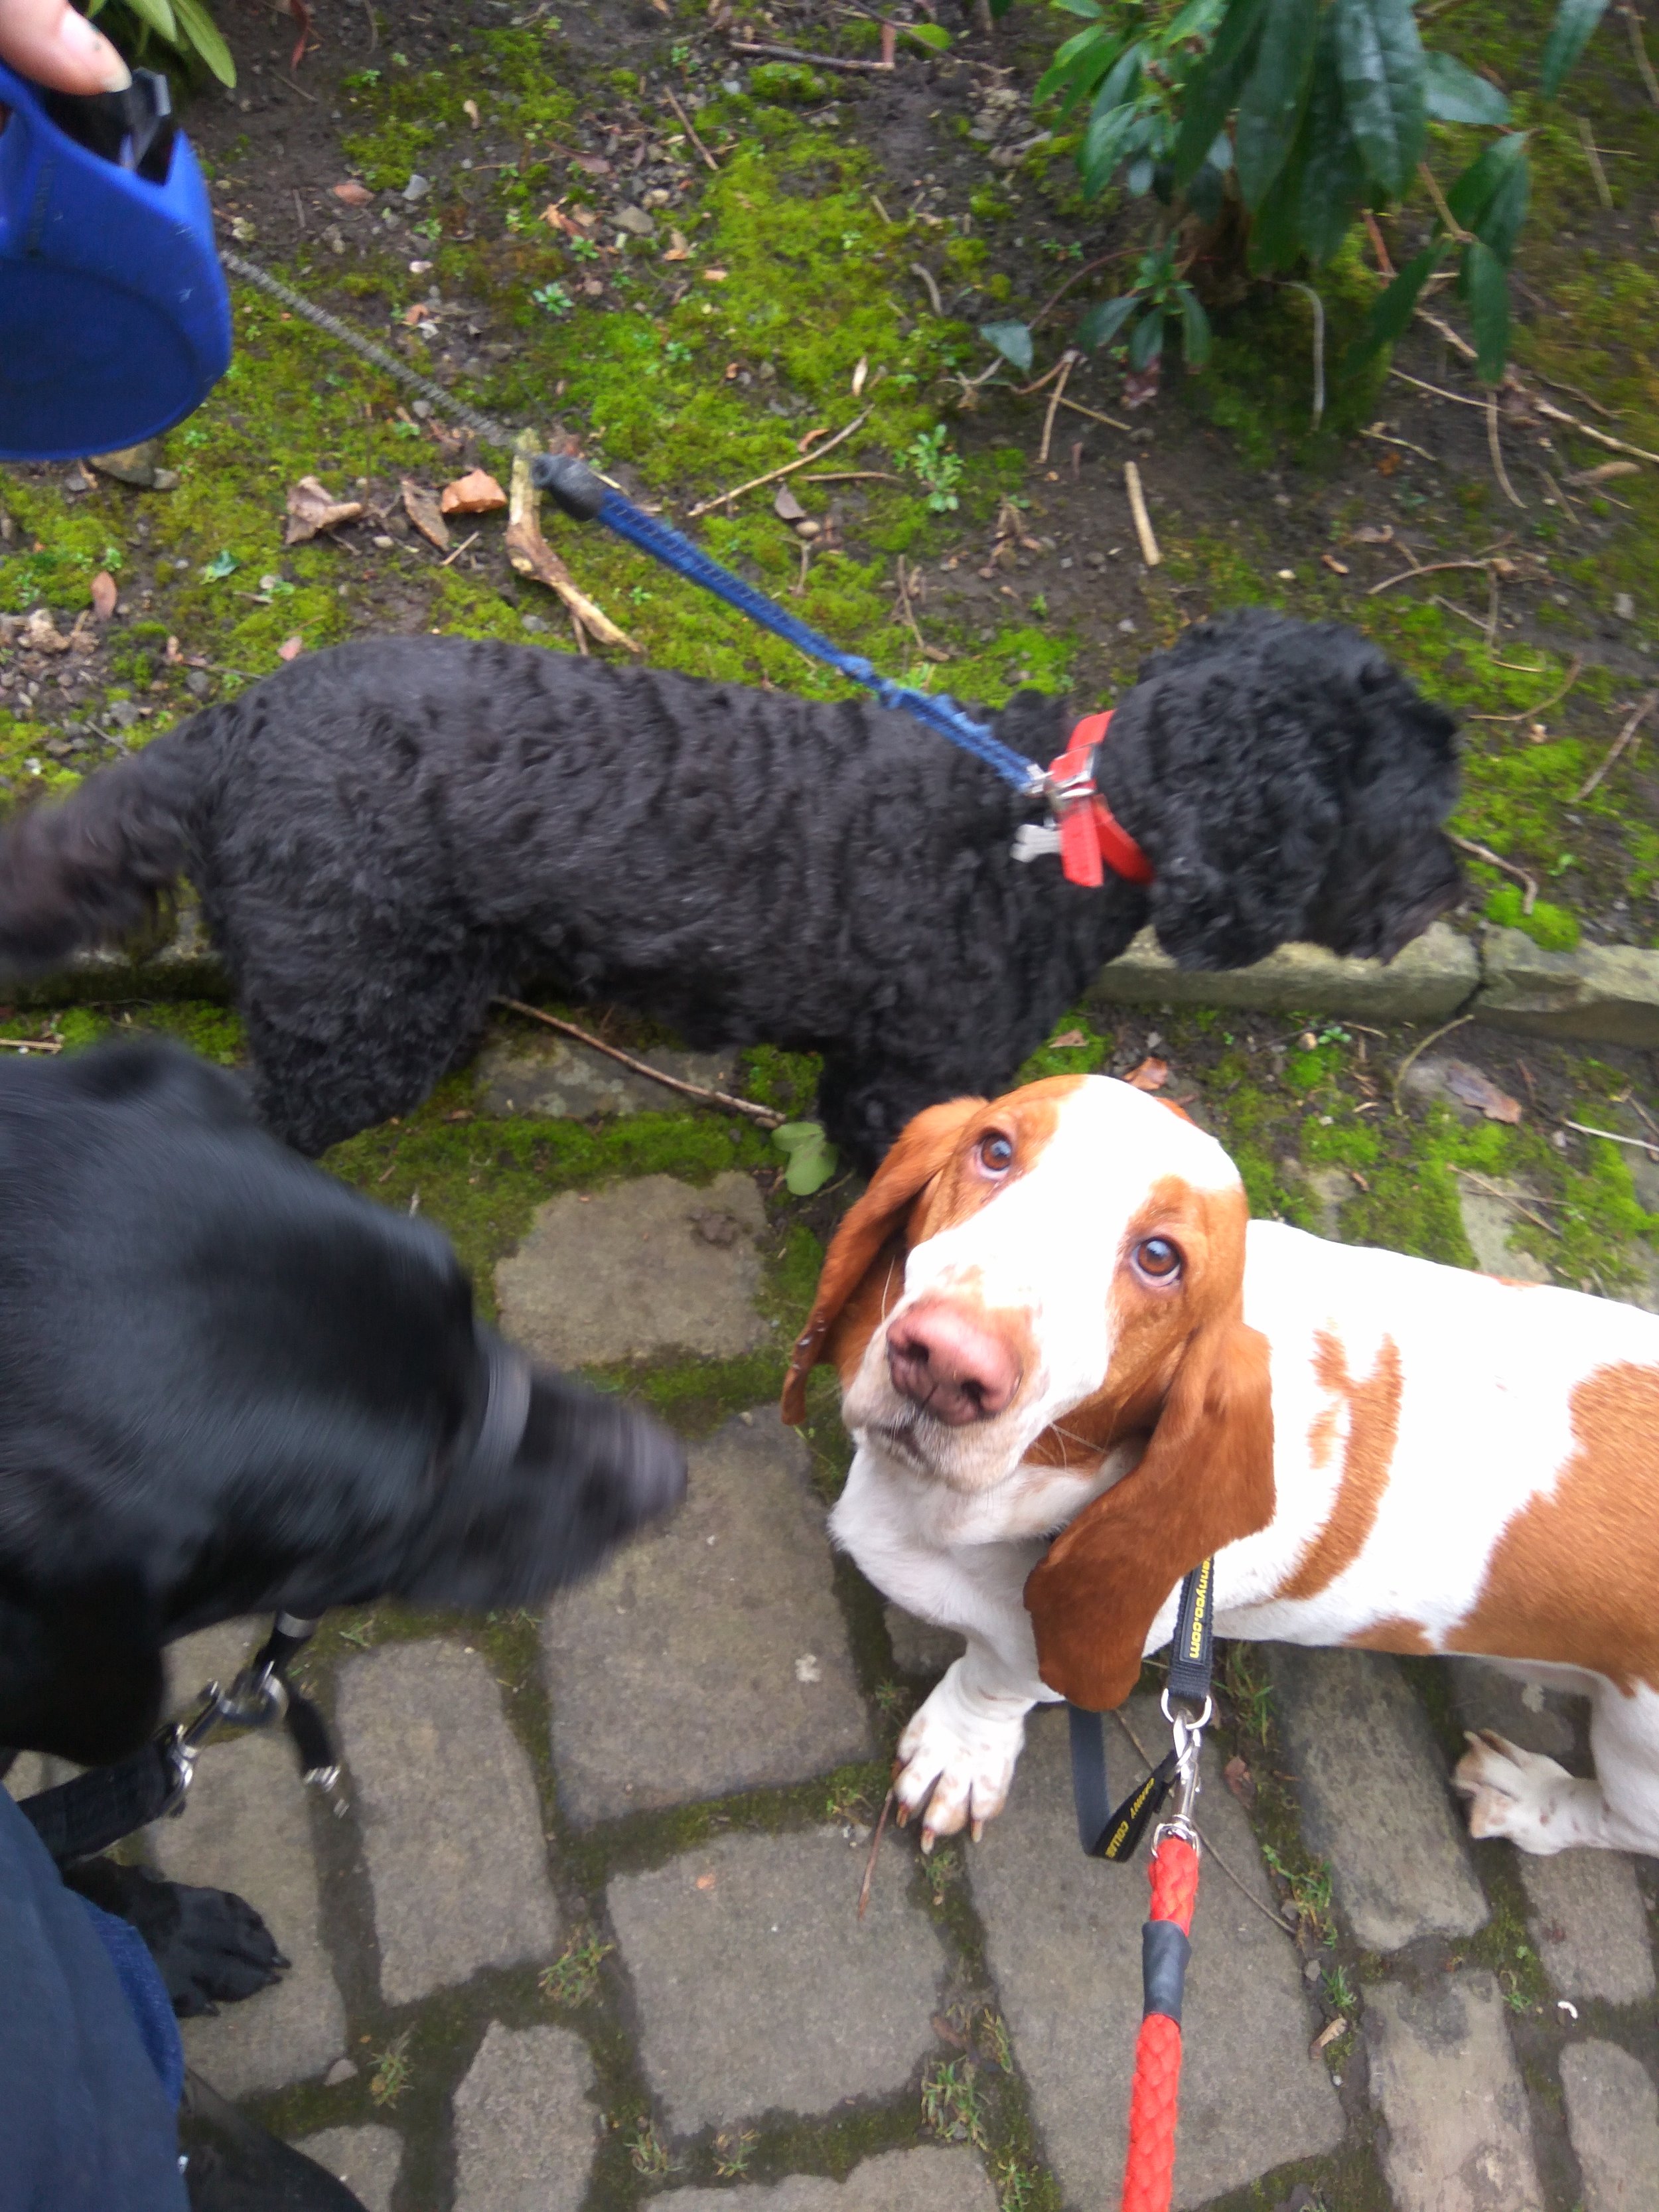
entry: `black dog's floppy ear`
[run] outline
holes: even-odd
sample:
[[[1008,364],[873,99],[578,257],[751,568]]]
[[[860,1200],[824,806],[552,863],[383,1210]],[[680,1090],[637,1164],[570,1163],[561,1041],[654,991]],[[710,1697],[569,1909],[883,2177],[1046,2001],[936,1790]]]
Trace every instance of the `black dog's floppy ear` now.
[[[0,1743],[11,1749],[39,1751],[89,1767],[110,1764],[137,1749],[159,1723],[165,1688],[164,1665],[153,1607],[135,1580],[111,1576],[67,1592],[0,1590]]]

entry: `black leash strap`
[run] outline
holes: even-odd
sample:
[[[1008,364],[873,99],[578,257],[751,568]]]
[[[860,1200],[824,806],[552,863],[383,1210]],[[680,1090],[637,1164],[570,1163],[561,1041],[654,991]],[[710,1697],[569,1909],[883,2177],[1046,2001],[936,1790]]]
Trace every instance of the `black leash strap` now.
[[[1162,1807],[1178,1775],[1178,1754],[1172,1749],[1119,1805],[1111,1806],[1102,1715],[1068,1705],[1068,1716],[1073,1796],[1080,1845],[1086,1856],[1122,1864],[1133,1857],[1144,1833]],[[1164,1703],[1190,1704],[1207,1718],[1212,1660],[1213,1612],[1213,1561],[1206,1558],[1182,1582]]]
[[[32,1826],[49,1855],[60,1865],[101,1852],[127,1835],[162,1816],[180,1787],[179,1771],[169,1753],[167,1738],[162,1736],[116,1765],[93,1770],[20,1802],[18,1808]]]

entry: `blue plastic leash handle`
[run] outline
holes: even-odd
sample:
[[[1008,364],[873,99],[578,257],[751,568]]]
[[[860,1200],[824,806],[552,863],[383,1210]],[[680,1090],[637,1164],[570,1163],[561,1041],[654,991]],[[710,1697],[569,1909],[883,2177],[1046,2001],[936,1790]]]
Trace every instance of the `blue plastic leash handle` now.
[[[565,513],[578,520],[597,520],[676,572],[694,580],[803,651],[873,691],[884,707],[908,713],[978,758],[1018,791],[1034,795],[1045,792],[1048,781],[1042,768],[1001,742],[988,726],[975,720],[951,698],[903,687],[880,675],[866,658],[846,653],[708,556],[691,541],[626,499],[574,455],[541,454],[530,464],[532,483],[550,493]]]
[[[140,149],[119,127],[125,94],[78,102],[52,94],[0,65],[0,460],[61,460],[129,447],[171,426],[198,405],[230,363],[232,337],[228,293],[215,246],[210,206],[195,155],[167,118],[165,80],[135,79],[135,116],[147,100],[166,125],[155,140],[160,177],[139,173]],[[70,120],[111,151],[82,142],[59,118]]]

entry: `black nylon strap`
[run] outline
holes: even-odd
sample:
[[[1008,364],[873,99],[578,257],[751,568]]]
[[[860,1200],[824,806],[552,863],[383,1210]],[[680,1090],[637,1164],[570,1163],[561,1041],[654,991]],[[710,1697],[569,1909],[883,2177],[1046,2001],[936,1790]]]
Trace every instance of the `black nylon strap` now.
[[[1080,1844],[1085,1855],[1093,1856],[1111,1826],[1112,1813],[1103,1734],[1103,1715],[1067,1704],[1074,1807]]]
[[[1213,1617],[1213,1559],[1206,1559],[1187,1576],[1182,1584],[1175,1632],[1171,1643],[1167,1691],[1168,1698],[1202,1708],[1211,1693]]]
[[[1188,1939],[1174,1920],[1148,1920],[1142,1927],[1143,2014],[1163,2014],[1178,2025],[1181,2021],[1185,1973],[1190,1950]]]
[[[17,1808],[28,1820],[50,1856],[59,1864],[94,1855],[160,1817],[174,1794],[179,1777],[160,1743],[153,1741],[123,1761],[84,1773],[70,1781],[21,1801]]]

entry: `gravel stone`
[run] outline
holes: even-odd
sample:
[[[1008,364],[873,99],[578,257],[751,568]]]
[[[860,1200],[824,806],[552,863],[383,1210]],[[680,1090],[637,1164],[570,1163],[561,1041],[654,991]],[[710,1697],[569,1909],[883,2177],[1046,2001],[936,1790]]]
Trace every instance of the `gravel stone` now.
[[[391,1644],[352,1660],[341,1668],[338,1702],[341,1733],[373,1890],[382,1994],[388,2003],[402,2004],[467,1978],[478,1969],[550,1955],[556,1944],[559,1921],[549,1887],[540,1810],[529,1761],[507,1725],[498,1687],[483,1656],[447,1641]]]
[[[1565,2095],[1569,2135],[1579,2164],[1583,2189],[1583,2212],[1659,2212],[1659,2091],[1641,2061],[1623,2049],[1602,2041],[1592,2040],[1570,2046],[1562,2054],[1560,2069]]]
[[[1646,1917],[1632,1860],[1626,1856],[1602,1850],[1572,1849],[1551,1856],[1516,1853],[1539,1956],[1557,1993],[1572,2000],[1601,1998],[1620,2005],[1653,1998],[1656,1987]]]
[[[946,1961],[938,1934],[908,1894],[908,1882],[893,1858],[877,1879],[864,1921],[855,1916],[866,1852],[850,1847],[838,1827],[787,1835],[729,1834],[648,1872],[617,1876],[609,1887],[609,1909],[640,2009],[643,2069],[676,2136],[774,2111],[823,2113],[845,2099],[889,2094],[901,2088],[934,2039],[931,2021]]]
[[[478,1107],[489,1115],[548,1119],[581,1119],[684,1110],[691,1103],[681,1095],[575,1042],[550,1039],[545,1046],[523,1040],[490,1044],[477,1062]],[[635,1057],[670,1075],[703,1088],[732,1091],[737,1075],[732,1055],[659,1048],[635,1053]]]
[[[736,2189],[695,2189],[675,2191],[660,2201],[673,2212],[996,2212],[997,2198],[988,2178],[971,2153],[936,2146],[887,2153],[865,2160],[839,2182],[823,2177],[793,2175],[770,2186],[750,2185]]]
[[[765,1225],[761,1198],[749,1176],[728,1171],[702,1189],[657,1174],[591,1194],[566,1193],[538,1208],[531,1231],[518,1252],[499,1263],[495,1279],[502,1331],[537,1358],[565,1368],[678,1352],[712,1358],[734,1358],[772,1340],[773,1333],[753,1308],[761,1268],[755,1240]]]
[[[319,1881],[310,1836],[310,1807],[287,1735],[275,1731],[209,1745],[199,1763],[183,1817],[155,1822],[146,1832],[155,1864],[167,1879],[233,1890],[257,1907],[292,1966],[279,1983],[210,2016],[180,2023],[186,2060],[222,2095],[234,2100],[320,2075],[343,2053],[346,2038],[343,2006],[321,1937]]]
[[[1068,2204],[1099,2208],[1121,2173],[1140,2000],[1141,1930],[1148,1905],[1144,1859],[1124,1869],[1086,1861],[1077,1846],[1064,1714],[1049,1708],[1035,1714],[1007,1808],[967,1852],[974,1900],[986,1929],[988,1954],[1046,2148]],[[1308,2054],[1319,2021],[1308,2004],[1295,1946],[1212,1863],[1202,1883],[1184,2002],[1184,2055],[1174,2203],[1197,2206],[1290,2160],[1322,2154],[1341,2141],[1344,2116],[1323,2063]],[[1249,1825],[1206,1747],[1198,1820],[1253,1894],[1277,1917]],[[1134,1698],[1126,1714],[1141,1744],[1161,1752],[1169,1737],[1152,1699]],[[1140,1771],[1121,1729],[1107,1721],[1114,1796],[1121,1796]]]
[[[362,2202],[367,2212],[389,2212],[402,2159],[402,2140],[393,2130],[378,2124],[328,2128],[301,2141],[295,2147],[342,2181]]]
[[[824,1510],[811,1487],[806,1446],[769,1407],[732,1419],[691,1452],[688,1501],[674,1518],[618,1553],[593,1581],[556,1598],[547,1612],[543,1638],[552,1712],[552,1744],[562,1802],[579,1824],[725,1794],[739,1788],[792,1783],[871,1755],[873,1747],[834,1588]]]
[[[1362,1946],[1391,1952],[1425,1934],[1470,1935],[1486,1923],[1487,1902],[1472,1869],[1462,1822],[1454,1809],[1443,1759],[1395,1660],[1385,1654],[1279,1647],[1270,1649],[1271,1672],[1299,1786],[1304,1837],[1310,1851],[1331,1863],[1335,1899]]]
[[[1511,2047],[1498,1987],[1493,1975],[1483,1971],[1431,1977],[1419,1992],[1390,1984],[1368,1989],[1364,2020],[1370,2057],[1371,2096],[1388,2125],[1381,2157],[1396,2212],[1544,2212],[1525,2092]]]
[[[453,2212],[576,2212],[585,2195],[599,2140],[599,2114],[590,2100],[595,2077],[586,2047],[576,2035],[556,2027],[538,2026],[514,2032],[493,2021],[453,2101],[457,2179]]]

